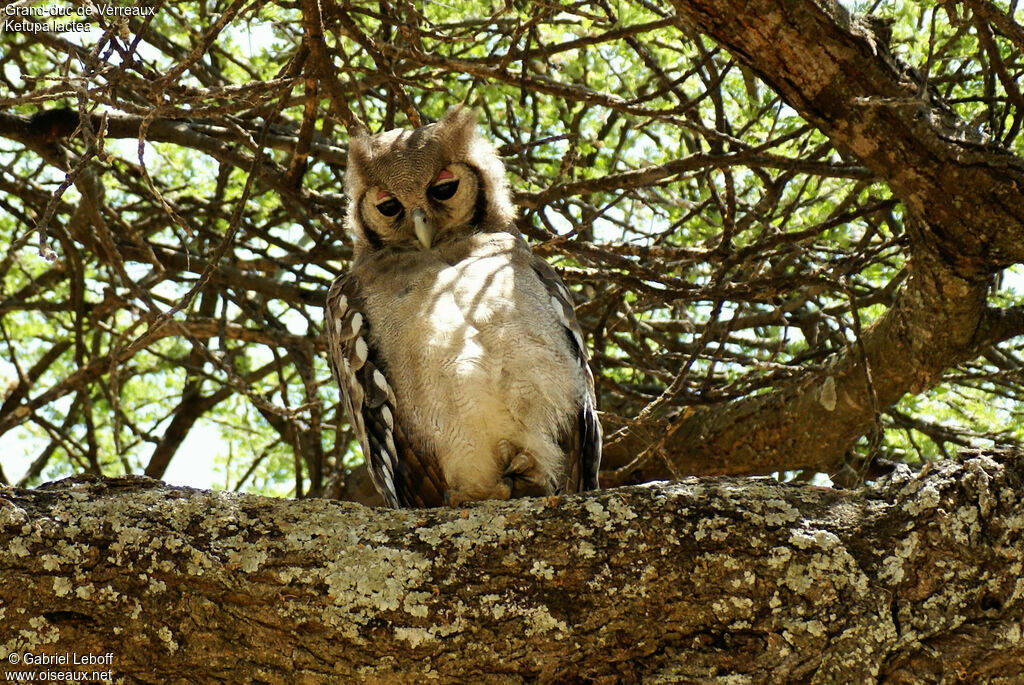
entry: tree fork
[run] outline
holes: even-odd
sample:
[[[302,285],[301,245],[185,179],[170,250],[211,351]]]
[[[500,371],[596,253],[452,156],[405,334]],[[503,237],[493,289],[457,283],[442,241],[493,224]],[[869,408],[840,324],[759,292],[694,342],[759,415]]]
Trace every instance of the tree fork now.
[[[1009,151],[974,140],[964,121],[926,97],[928,90],[890,56],[884,40],[833,0],[785,3],[774,0],[711,2],[703,0],[672,0],[682,26],[701,30],[756,72],[792,106],[830,138],[834,145],[870,168],[878,180],[886,183],[907,209],[911,253],[910,276],[892,307],[860,341],[877,388],[868,389],[861,352],[855,346],[836,354],[824,372],[786,384],[765,395],[745,397],[722,407],[709,407],[632,432],[606,449],[608,467],[621,469],[605,482],[628,483],[683,474],[754,473],[799,469],[833,472],[845,454],[885,410],[907,393],[923,392],[942,370],[981,354],[993,341],[977,333],[994,314],[984,308],[989,279],[1003,267],[1024,261],[1024,163]],[[820,401],[827,383],[834,383],[839,405]],[[665,445],[661,451],[647,449],[660,437]],[[630,465],[631,457],[646,451],[646,458]]]

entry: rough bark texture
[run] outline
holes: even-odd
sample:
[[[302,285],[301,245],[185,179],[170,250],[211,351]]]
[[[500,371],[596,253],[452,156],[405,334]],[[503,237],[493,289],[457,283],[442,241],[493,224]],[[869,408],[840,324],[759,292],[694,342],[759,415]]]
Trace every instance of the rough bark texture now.
[[[379,510],[323,500],[289,501],[168,487],[147,478],[70,479],[35,490],[0,489],[0,667],[12,673],[11,655],[68,654],[72,657],[113,653],[112,664],[78,669],[113,672],[123,682],[408,682],[411,677],[448,682],[571,682],[576,680],[710,682],[1018,682],[1024,667],[1024,502],[1024,454],[997,454],[938,464],[915,476],[904,468],[874,489],[847,492],[731,478],[653,484],[572,497],[484,503],[461,510]]]

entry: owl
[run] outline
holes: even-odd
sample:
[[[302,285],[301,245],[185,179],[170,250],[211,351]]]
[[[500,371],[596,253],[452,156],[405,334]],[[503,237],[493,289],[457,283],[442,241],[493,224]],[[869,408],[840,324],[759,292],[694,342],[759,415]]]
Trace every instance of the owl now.
[[[476,131],[476,115],[460,106],[437,122],[414,130],[397,130],[351,139],[345,181],[348,202],[345,224],[354,239],[352,268],[332,283],[326,303],[325,328],[331,365],[376,488],[391,507],[458,506],[466,501],[564,493],[597,488],[602,432],[596,412],[594,381],[570,294],[555,271],[531,251],[518,232],[505,169],[493,146]]]

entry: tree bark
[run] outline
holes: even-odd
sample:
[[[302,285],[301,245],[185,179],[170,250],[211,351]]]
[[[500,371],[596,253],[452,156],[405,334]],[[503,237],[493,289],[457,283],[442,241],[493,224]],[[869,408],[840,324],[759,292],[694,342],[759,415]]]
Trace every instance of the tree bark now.
[[[289,501],[172,487],[142,477],[69,479],[34,490],[0,488],[0,668],[8,671],[92,670],[130,683],[241,682],[286,683],[435,680],[439,682],[851,682],[1012,682],[1024,669],[1024,501],[1024,453],[995,453],[931,466],[916,477],[903,466],[883,483],[859,492],[786,485],[769,479],[693,479],[558,498],[479,503],[461,510],[385,510],[323,500]],[[65,655],[72,661],[111,654],[111,664],[79,666],[25,665],[35,655]]]
[[[990,143],[940,101],[913,69],[893,59],[884,38],[834,0],[790,2],[779,0],[672,0],[679,15],[705,33],[754,70],[795,109],[828,136],[840,150],[856,158],[890,186],[894,194],[932,229],[926,237],[937,244],[944,257],[963,277],[985,277],[999,269],[1024,261],[1024,207],[1021,188],[1024,181],[1024,161],[994,142]]]

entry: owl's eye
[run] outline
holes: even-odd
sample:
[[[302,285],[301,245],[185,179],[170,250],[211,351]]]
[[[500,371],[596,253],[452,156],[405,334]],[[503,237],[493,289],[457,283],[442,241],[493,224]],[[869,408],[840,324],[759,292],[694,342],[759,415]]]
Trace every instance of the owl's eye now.
[[[428,189],[428,193],[430,197],[436,200],[441,201],[447,200],[453,197],[458,188],[459,184],[458,180],[448,181],[436,184]]]
[[[403,208],[401,204],[398,200],[392,198],[376,205],[377,210],[383,215],[389,217],[396,216]]]

